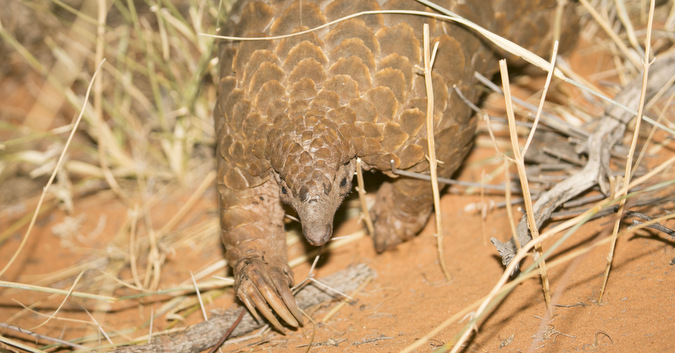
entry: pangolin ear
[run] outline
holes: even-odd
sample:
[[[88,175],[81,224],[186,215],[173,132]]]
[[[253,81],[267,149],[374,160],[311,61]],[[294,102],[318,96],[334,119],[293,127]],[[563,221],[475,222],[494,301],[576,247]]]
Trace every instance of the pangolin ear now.
[[[298,197],[299,197],[300,201],[304,203],[305,201],[306,203],[309,198],[309,191],[307,187],[308,186],[302,186],[302,188],[300,189]]]

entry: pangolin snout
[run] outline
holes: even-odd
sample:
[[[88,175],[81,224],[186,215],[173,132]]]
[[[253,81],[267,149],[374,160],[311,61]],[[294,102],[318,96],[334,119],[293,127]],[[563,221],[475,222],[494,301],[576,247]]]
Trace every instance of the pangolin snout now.
[[[320,246],[326,243],[331,238],[333,230],[333,218],[338,205],[332,205],[329,199],[313,199],[308,202],[303,203],[296,209],[301,222],[304,236],[311,245]]]
[[[311,225],[303,223],[303,234],[309,243],[314,246],[320,246],[324,244],[331,238],[332,234],[332,225],[328,224],[320,225]]]

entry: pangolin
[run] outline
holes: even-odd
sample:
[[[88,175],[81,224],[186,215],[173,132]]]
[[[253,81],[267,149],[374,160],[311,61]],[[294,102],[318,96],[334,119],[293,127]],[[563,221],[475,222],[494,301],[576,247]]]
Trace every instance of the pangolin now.
[[[456,89],[474,103],[482,96],[474,78],[474,72],[490,75],[496,71],[498,52],[476,33],[458,24],[419,15],[391,14],[366,14],[300,35],[260,41],[221,41],[219,56],[220,73],[219,92],[214,114],[217,140],[217,183],[221,229],[227,260],[234,272],[236,294],[258,320],[257,310],[277,328],[282,328],[274,313],[291,326],[302,325],[302,318],[289,288],[293,283],[293,274],[287,262],[282,203],[290,205],[299,215],[305,240],[316,246],[326,243],[332,235],[334,213],[351,189],[356,159],[361,158],[365,170],[379,170],[392,177],[391,167],[416,172],[428,172],[426,120],[425,114],[427,101],[423,75],[417,70],[422,64],[423,23],[429,23],[432,43],[439,42],[439,47],[432,73],[434,98],[433,120],[439,176],[448,177],[459,167],[471,147],[477,121],[470,108],[457,94]],[[244,37],[271,37],[301,32],[361,11],[392,10],[434,11],[413,0],[241,0],[234,3],[221,35]],[[553,24],[558,0],[443,0],[436,4],[542,55],[547,55],[553,41]],[[378,252],[390,249],[418,233],[427,221],[432,209],[432,196],[429,182],[400,177],[383,183],[378,190],[372,213],[375,228],[372,240]],[[574,18],[568,5],[562,19]],[[573,42],[563,36],[563,48]],[[573,26],[563,24],[564,33]]]

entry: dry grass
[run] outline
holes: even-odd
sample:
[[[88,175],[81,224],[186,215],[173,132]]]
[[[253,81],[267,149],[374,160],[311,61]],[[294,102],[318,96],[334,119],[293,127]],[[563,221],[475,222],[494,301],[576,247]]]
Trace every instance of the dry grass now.
[[[169,1],[147,2],[118,0],[111,2],[86,2],[76,9],[57,1],[49,13],[28,2],[22,4],[40,16],[54,18],[56,23],[53,35],[43,28],[46,39],[54,43],[53,52],[56,58],[50,67],[36,58],[4,27],[0,27],[0,33],[6,42],[37,76],[45,79],[43,91],[59,97],[48,112],[34,107],[46,106],[41,95],[25,119],[11,119],[15,124],[3,125],[3,157],[0,163],[0,180],[11,180],[17,168],[29,169],[33,178],[49,172],[58,176],[56,184],[39,199],[32,221],[13,257],[21,256],[23,245],[30,239],[32,224],[60,203],[70,205],[81,200],[79,195],[110,189],[129,209],[123,225],[112,240],[114,253],[101,249],[97,260],[32,279],[40,286],[4,282],[4,286],[43,291],[61,296],[66,300],[79,296],[99,300],[92,308],[98,313],[113,310],[126,300],[161,296],[167,292],[184,306],[176,310],[171,304],[160,309],[161,313],[182,312],[194,305],[183,303],[195,289],[188,283],[159,291],[162,268],[171,252],[198,244],[214,244],[201,239],[214,237],[218,227],[215,219],[202,221],[181,233],[174,231],[185,215],[195,211],[195,204],[214,180],[211,152],[214,139],[211,111],[215,95],[214,81],[216,76],[213,58],[213,39],[198,35],[202,32],[215,32],[221,3],[189,0],[178,3]],[[167,223],[154,225],[150,216],[162,193],[198,184],[192,195]],[[225,267],[224,261],[217,261],[196,276],[205,296],[212,296],[230,284],[232,280],[203,280],[210,274]],[[71,147],[60,142],[64,129],[51,127],[69,122],[71,110],[82,112],[82,121],[64,127],[76,137]],[[87,273],[78,286],[89,293],[63,291],[51,287],[55,284]],[[27,217],[11,225],[0,240],[4,244],[8,236],[25,225]],[[92,64],[101,62],[102,72],[94,80]],[[84,95],[87,81],[93,83],[92,99]],[[115,288],[127,288],[127,292],[139,295],[120,296]],[[13,268],[12,261],[2,263],[2,273]],[[30,312],[24,310],[7,321],[11,322]],[[97,338],[84,337],[78,340],[81,345]],[[116,337],[125,332],[109,332],[107,336]],[[56,149],[60,152],[46,154],[45,149]],[[131,268],[131,279],[122,271]],[[46,208],[39,209],[44,197]],[[31,24],[28,17],[23,25]]]

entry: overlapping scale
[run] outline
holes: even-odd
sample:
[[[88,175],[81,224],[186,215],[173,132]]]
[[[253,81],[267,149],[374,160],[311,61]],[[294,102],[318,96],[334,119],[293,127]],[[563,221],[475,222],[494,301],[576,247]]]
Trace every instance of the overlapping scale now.
[[[389,171],[391,159],[397,168],[424,171],[428,166],[426,159],[426,88],[418,67],[422,66],[422,23],[430,23],[431,42],[439,42],[439,49],[432,75],[434,95],[434,124],[437,156],[443,162],[440,172],[447,177],[458,167],[471,146],[476,123],[471,110],[459,97],[455,89],[475,103],[482,93],[475,85],[474,71],[490,74],[496,71],[496,60],[502,53],[489,46],[473,32],[459,25],[422,16],[380,14],[356,17],[311,33],[265,41],[223,42],[220,52],[221,83],[215,111],[219,150],[219,181],[232,188],[250,187],[267,179],[271,168],[283,177],[294,194],[324,191],[339,166],[357,156],[362,158],[365,167]],[[300,32],[357,12],[381,9],[406,9],[432,12],[414,0],[375,0],[253,1],[245,0],[234,5],[231,21],[223,26],[223,34],[267,37]],[[475,1],[443,0],[436,3],[499,34],[530,47],[542,54],[549,50],[551,26],[550,10],[556,6],[556,0],[509,0]]]

